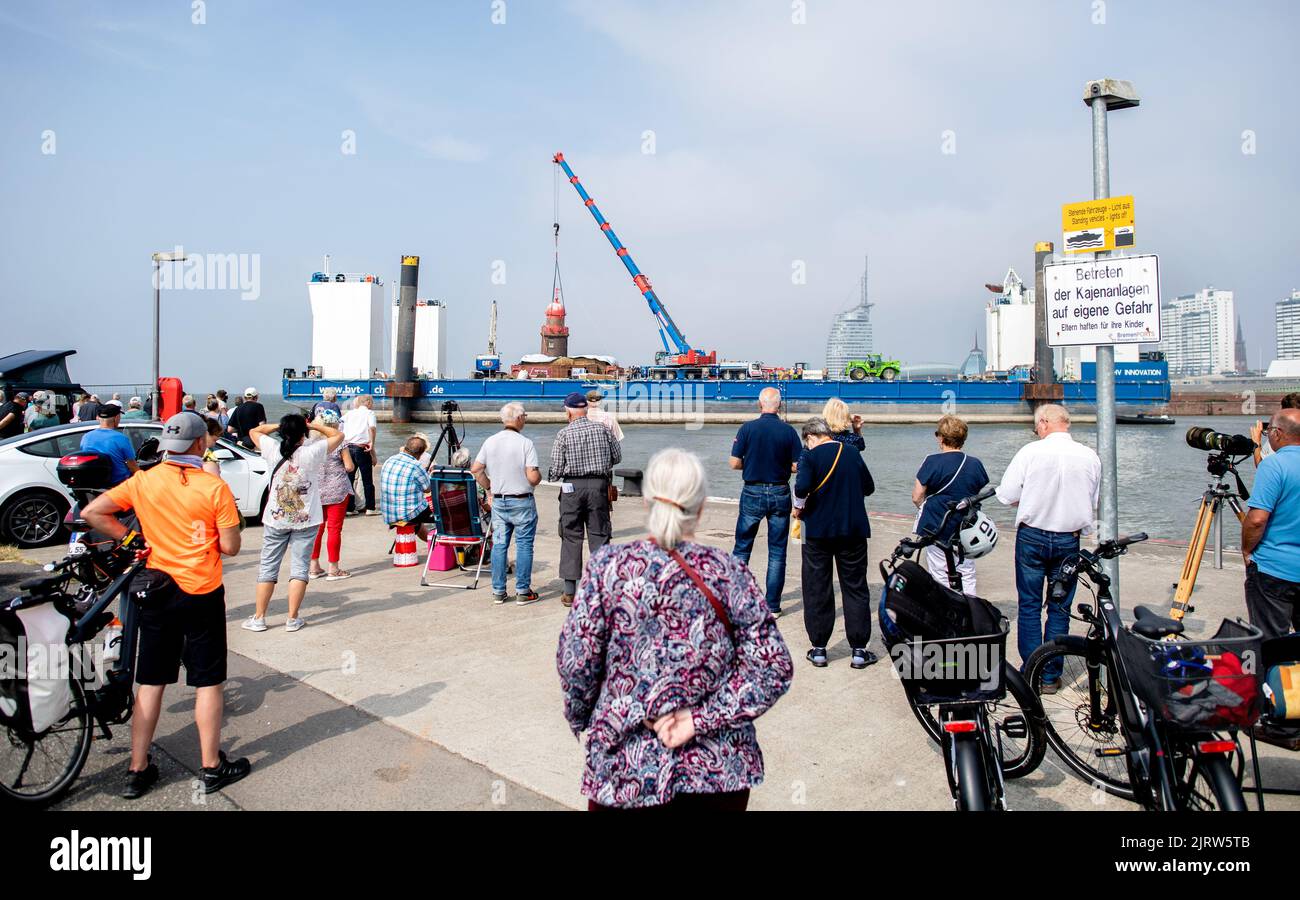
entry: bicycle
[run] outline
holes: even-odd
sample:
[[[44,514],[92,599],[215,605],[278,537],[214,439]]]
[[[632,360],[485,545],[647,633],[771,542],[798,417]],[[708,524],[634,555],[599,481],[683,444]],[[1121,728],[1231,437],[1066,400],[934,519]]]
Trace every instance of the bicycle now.
[[[1081,573],[1099,608],[1080,603],[1072,616],[1088,624],[1087,636],[1066,635],[1042,644],[1027,660],[1025,675],[1044,706],[1048,742],[1071,770],[1105,792],[1137,803],[1150,810],[1245,810],[1241,784],[1242,756],[1235,729],[1252,725],[1260,713],[1261,701],[1255,669],[1260,662],[1261,631],[1244,622],[1225,619],[1215,636],[1202,642],[1182,639],[1184,623],[1137,605],[1132,629],[1125,627],[1110,592],[1110,581],[1101,568],[1101,559],[1115,559],[1148,536],[1141,533],[1102,542],[1094,551],[1083,550],[1063,565],[1051,584],[1052,598],[1062,601]],[[1044,694],[1044,683],[1057,686]]]
[[[903,538],[889,559],[879,564],[885,587],[879,606],[881,628],[912,711],[930,738],[941,746],[954,805],[959,810],[1006,810],[1005,779],[1023,777],[1038,768],[1046,752],[1045,726],[1037,695],[1005,656],[1009,621],[985,601],[965,597],[957,562],[962,549],[957,528],[941,546],[947,565],[950,586],[946,589],[909,557],[939,542],[937,535],[948,533],[953,515],[964,523],[974,520],[982,502],[995,491],[991,486],[980,493],[952,504],[934,532]],[[926,639],[903,633],[888,611],[890,594],[913,597],[946,623],[931,634],[958,632],[958,636]],[[992,632],[969,634],[976,618],[996,618]],[[941,661],[942,672],[926,671],[927,659]],[[976,609],[985,609],[985,616],[971,616]]]
[[[22,594],[0,605],[0,616],[50,603],[71,622],[66,635],[71,664],[68,673],[71,701],[67,713],[50,727],[38,732],[23,724],[20,717],[3,717],[0,721],[5,736],[0,741],[0,797],[32,804],[49,804],[64,794],[78,776],[87,760],[96,725],[105,739],[112,739],[111,726],[128,722],[134,705],[135,655],[138,631],[136,609],[126,588],[146,564],[146,555],[89,544],[84,551],[45,566],[46,576],[21,584]],[[123,627],[115,662],[101,671],[90,644],[115,619],[108,607],[119,598]]]

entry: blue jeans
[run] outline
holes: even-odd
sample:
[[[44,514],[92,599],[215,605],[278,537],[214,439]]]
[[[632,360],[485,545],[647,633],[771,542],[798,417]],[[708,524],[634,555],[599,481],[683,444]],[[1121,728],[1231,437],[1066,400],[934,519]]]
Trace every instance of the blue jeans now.
[[[538,517],[535,498],[502,498],[493,500],[491,517],[493,540],[491,556],[491,572],[493,593],[499,595],[506,594],[508,551],[512,534],[516,541],[516,561],[515,572],[517,593],[525,593],[531,589],[531,575],[534,537],[536,532]]]
[[[760,523],[767,520],[768,558],[765,596],[768,609],[779,612],[785,579],[787,545],[792,504],[790,488],[786,485],[745,485],[741,494],[733,554],[748,565]]]
[[[1015,551],[1016,582],[1019,599],[1017,634],[1019,654],[1023,664],[1041,644],[1067,634],[1069,630],[1071,609],[1077,583],[1072,583],[1065,598],[1054,602],[1050,596],[1050,579],[1058,573],[1061,564],[1080,550],[1080,540],[1076,534],[1051,532],[1023,525],[1017,531]],[[1060,660],[1044,669],[1044,681],[1053,682],[1061,676]],[[1047,611],[1045,628],[1043,624],[1043,609],[1045,602]]]

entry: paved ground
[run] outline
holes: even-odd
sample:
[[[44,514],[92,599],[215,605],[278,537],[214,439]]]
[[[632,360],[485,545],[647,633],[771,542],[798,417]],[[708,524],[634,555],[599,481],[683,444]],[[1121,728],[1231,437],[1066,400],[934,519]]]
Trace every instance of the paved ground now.
[[[476,591],[420,588],[418,569],[394,569],[386,555],[392,536],[378,518],[348,518],[344,532],[344,563],[356,575],[348,581],[312,583],[303,610],[309,626],[294,634],[284,633],[284,588],[274,598],[267,633],[255,634],[236,627],[251,611],[261,529],[246,530],[243,553],[225,566],[233,667],[224,743],[258,763],[253,775],[209,807],[228,802],[247,808],[458,808],[494,805],[493,789],[505,792],[507,808],[580,805],[581,748],[566,728],[554,662],[557,634],[566,611],[558,603],[555,489],[543,487],[534,583],[545,599],[532,607],[492,606],[487,577]],[[841,630],[831,642],[831,667],[817,671],[805,662],[798,546],[792,545],[782,630],[797,664],[792,689],[758,725],[768,779],[752,798],[757,809],[949,809],[950,805],[941,757],[916,723],[887,664],[853,672]],[[1009,786],[1009,803],[1016,809],[1131,808],[1071,776],[1050,751],[1040,771]],[[1182,548],[1147,543],[1123,559],[1123,605],[1165,606],[1181,564]],[[169,702],[160,741],[169,785],[157,804],[190,803],[189,772],[196,763],[190,696],[182,689]],[[1229,558],[1225,570],[1202,569],[1191,631],[1206,635],[1222,616],[1242,614],[1240,558]],[[998,603],[1015,623],[1011,540],[979,564],[981,593]],[[718,500],[706,512],[699,538],[729,549],[736,505]],[[873,515],[872,557],[878,560],[910,529],[910,519]],[[1300,787],[1300,758],[1265,747],[1265,776],[1278,784]],[[615,513],[615,541],[642,535],[642,509],[636,500],[624,499]],[[102,775],[87,779],[68,803],[111,804]],[[107,754],[96,750],[96,767],[122,759],[117,738]],[[767,553],[761,538],[753,556],[761,573]],[[872,597],[879,596],[879,575],[873,569]],[[50,549],[29,554],[44,559],[60,555]],[[1270,799],[1271,809],[1300,806]]]

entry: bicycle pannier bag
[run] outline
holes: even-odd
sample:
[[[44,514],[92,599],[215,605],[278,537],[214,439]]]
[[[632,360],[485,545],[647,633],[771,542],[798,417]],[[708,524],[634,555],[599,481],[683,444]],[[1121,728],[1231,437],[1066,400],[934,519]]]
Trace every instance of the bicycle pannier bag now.
[[[71,670],[66,642],[70,621],[51,604],[43,603],[27,609],[0,611],[0,722],[21,731],[42,732],[63,719],[71,708],[72,696],[69,680]]]

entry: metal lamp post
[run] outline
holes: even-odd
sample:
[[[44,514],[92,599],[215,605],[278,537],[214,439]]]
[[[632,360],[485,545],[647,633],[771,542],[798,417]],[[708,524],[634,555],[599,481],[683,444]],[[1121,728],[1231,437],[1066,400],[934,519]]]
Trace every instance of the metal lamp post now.
[[[165,262],[183,262],[186,258],[183,252],[154,252],[151,257],[154,263],[153,334],[153,353],[151,399],[151,414],[154,420],[160,420],[160,392],[159,388],[160,372],[160,310],[161,264]]]
[[[1118,507],[1114,346],[1108,344],[1096,346],[1097,437],[1101,469],[1099,512],[1099,540],[1108,540],[1118,536]],[[1085,85],[1083,101],[1091,107],[1094,200],[1110,197],[1107,116],[1108,111],[1139,106],[1140,98],[1131,82],[1112,79],[1090,81]],[[1114,559],[1103,561],[1103,568],[1111,579],[1113,596],[1117,603],[1119,598],[1118,564]],[[1095,253],[1098,259],[1109,257],[1110,253],[1106,251]]]

